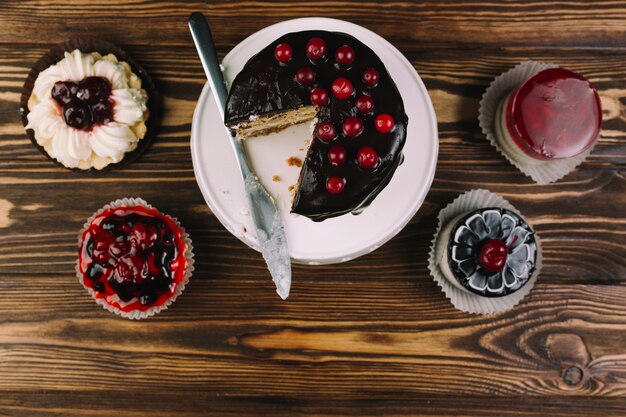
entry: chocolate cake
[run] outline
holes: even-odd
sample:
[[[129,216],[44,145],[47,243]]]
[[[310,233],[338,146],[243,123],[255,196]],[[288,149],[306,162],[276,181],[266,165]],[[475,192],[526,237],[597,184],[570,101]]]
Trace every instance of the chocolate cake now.
[[[306,216],[316,222],[351,212],[357,214],[372,201],[388,183],[402,159],[402,151],[406,138],[408,120],[400,94],[381,60],[371,49],[353,37],[344,33],[321,31],[305,31],[286,34],[270,44],[250,59],[232,83],[225,111],[225,122],[232,132],[243,138],[263,135],[280,130],[297,123],[314,121],[315,125],[305,160],[301,170],[292,205],[292,212]]]

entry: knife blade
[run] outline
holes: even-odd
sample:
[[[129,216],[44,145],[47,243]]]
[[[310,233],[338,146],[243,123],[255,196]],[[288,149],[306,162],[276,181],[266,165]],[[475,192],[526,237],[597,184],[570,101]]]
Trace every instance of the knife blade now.
[[[231,138],[232,147],[239,165],[248,204],[262,254],[276,287],[277,294],[284,300],[289,296],[291,281],[291,261],[284,226],[274,200],[260,183],[257,177],[252,171],[241,140],[238,136],[232,136],[230,131],[226,128]],[[202,13],[194,12],[189,16],[188,23],[197,50],[215,99],[218,108],[223,118],[225,114],[225,108],[228,94],[220,66],[211,32],[207,21]]]

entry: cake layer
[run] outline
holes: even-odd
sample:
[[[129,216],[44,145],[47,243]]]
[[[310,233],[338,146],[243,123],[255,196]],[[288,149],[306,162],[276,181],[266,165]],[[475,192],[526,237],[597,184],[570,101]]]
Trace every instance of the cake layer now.
[[[243,121],[233,126],[232,127],[240,138],[244,139],[252,137],[265,135],[277,132],[293,125],[313,120],[318,112],[315,106],[305,106],[294,110],[286,111],[260,117],[251,116],[247,121]]]

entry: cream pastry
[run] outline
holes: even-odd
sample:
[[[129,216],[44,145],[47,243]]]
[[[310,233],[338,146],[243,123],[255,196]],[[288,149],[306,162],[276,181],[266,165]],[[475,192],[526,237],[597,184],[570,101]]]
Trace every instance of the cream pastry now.
[[[128,62],[120,61],[112,53],[104,56],[96,52],[84,53],[76,49],[71,52],[66,52],[63,59],[39,73],[28,101],[27,129],[32,129],[37,143],[52,157],[68,168],[89,169],[101,169],[110,164],[120,162],[126,154],[136,149],[139,141],[145,137],[147,129],[145,123],[149,116],[147,92],[142,88],[142,80],[132,71]]]

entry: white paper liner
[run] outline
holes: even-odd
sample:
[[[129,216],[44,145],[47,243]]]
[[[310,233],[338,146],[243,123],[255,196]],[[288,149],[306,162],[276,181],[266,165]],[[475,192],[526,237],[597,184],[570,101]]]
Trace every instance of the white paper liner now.
[[[500,297],[485,297],[457,287],[446,278],[438,265],[436,248],[440,231],[450,221],[456,217],[478,209],[492,207],[505,208],[521,216],[520,212],[506,200],[496,194],[484,189],[477,189],[462,194],[440,211],[438,217],[438,226],[431,244],[428,267],[432,276],[456,309],[473,314],[487,314],[504,311],[510,309],[516,305],[531,291],[542,268],[542,254],[540,240],[538,234],[534,235],[537,247],[537,254],[534,272],[526,284],[514,293]]]
[[[546,184],[557,181],[572,171],[586,159],[592,151],[597,141],[588,149],[582,153],[570,158],[550,160],[537,160],[527,156],[517,157],[506,151],[499,142],[495,130],[495,124],[498,120],[498,108],[503,99],[513,90],[523,84],[526,80],[542,70],[558,67],[554,64],[534,61],[529,60],[521,63],[495,78],[483,95],[480,103],[478,120],[483,133],[494,147],[524,174],[530,177],[538,184]]]
[[[184,290],[189,281],[194,269],[194,258],[192,242],[189,236],[176,218],[160,213],[164,216],[172,220],[181,231],[181,235],[186,248],[184,253],[187,263],[182,282],[176,286],[175,293],[167,299],[165,303],[159,306],[155,306],[145,311],[133,310],[135,311],[125,312],[109,304],[102,298],[96,298],[96,292],[83,284],[83,275],[80,270],[79,259],[77,261],[75,268],[77,276],[81,284],[95,300],[97,304],[101,305],[104,309],[125,318],[133,320],[140,320],[154,315],[168,308]],[[155,208],[140,198],[122,198],[114,201],[104,206],[92,215],[85,223],[78,236],[79,251],[82,246],[82,238],[83,234],[89,227],[96,217],[109,208],[115,208],[131,206],[142,206],[148,209]]]

